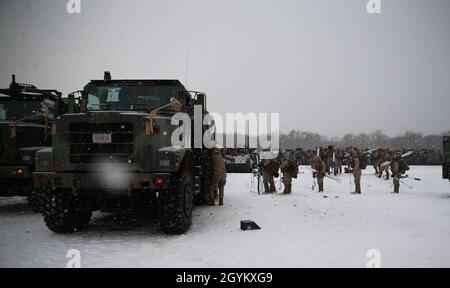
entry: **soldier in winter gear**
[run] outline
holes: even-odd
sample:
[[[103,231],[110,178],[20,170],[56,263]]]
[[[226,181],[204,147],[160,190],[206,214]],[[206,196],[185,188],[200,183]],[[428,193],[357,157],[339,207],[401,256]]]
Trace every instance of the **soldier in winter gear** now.
[[[278,170],[279,172],[279,163],[274,159],[264,159],[262,163],[262,173],[265,192],[265,194],[276,193],[278,193],[277,192],[274,181],[274,176],[279,178]]]
[[[361,182],[360,184],[361,178],[361,161],[359,151],[355,148],[352,153],[351,164],[352,172],[354,176],[355,184],[355,191],[350,194],[361,194]]]
[[[317,155],[313,157],[312,165],[311,166],[313,170],[313,177],[317,179],[319,187],[319,192],[324,192],[324,185],[323,181],[326,174],[326,163]]]
[[[327,149],[325,149],[326,151],[326,158],[323,158],[326,164],[326,173],[331,174],[331,170],[333,162],[334,147],[333,145],[329,145]]]
[[[218,148],[214,148],[211,152],[210,163],[209,161],[210,175],[209,200],[209,205],[214,206],[217,200],[222,207],[224,203],[224,188],[226,183],[227,175],[225,164],[225,161],[221,152]]]
[[[409,167],[405,160],[402,159],[398,157],[391,162],[390,167],[392,173],[394,188],[394,193],[398,194],[399,193],[400,183],[401,176],[409,170]]]
[[[342,163],[344,156],[344,154],[342,150],[340,149],[336,149],[335,156],[335,160],[334,175],[337,176],[338,174],[342,174]]]
[[[382,150],[381,148],[377,148],[372,155],[372,163],[375,171],[375,175],[379,175],[381,167],[380,169],[380,167],[382,159],[381,160]]]
[[[386,177],[385,180],[389,180],[390,175],[389,174],[389,165],[386,165],[381,167],[381,164],[380,165],[379,178],[383,178],[382,177],[384,171],[386,173]],[[392,158],[388,149],[384,150],[381,156],[381,163],[382,163],[386,162],[391,161]]]

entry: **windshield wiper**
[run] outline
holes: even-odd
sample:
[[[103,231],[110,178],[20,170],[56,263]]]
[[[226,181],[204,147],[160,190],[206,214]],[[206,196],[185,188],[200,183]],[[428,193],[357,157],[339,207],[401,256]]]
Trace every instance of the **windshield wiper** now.
[[[151,104],[141,103],[129,103],[129,106],[131,110],[131,106],[138,106],[145,107],[145,110],[148,110],[149,108],[153,108],[149,105]],[[163,107],[165,108],[161,109],[161,112],[172,112],[177,110],[171,107]],[[134,107],[133,108],[134,110]]]

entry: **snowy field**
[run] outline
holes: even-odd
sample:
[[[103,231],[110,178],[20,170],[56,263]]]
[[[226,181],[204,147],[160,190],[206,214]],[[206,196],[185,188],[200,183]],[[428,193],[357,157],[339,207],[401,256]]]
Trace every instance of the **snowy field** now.
[[[65,255],[69,249],[78,249],[81,253],[81,266],[86,267],[365,267],[369,259],[366,254],[370,249],[378,249],[381,254],[381,266],[386,267],[450,267],[450,182],[441,179],[441,167],[411,167],[410,177],[419,177],[423,181],[405,180],[412,188],[401,185],[401,195],[389,194],[393,190],[392,181],[384,181],[372,175],[373,168],[368,167],[362,179],[363,196],[350,195],[350,175],[343,175],[341,184],[325,178],[325,194],[319,194],[311,190],[312,182],[310,168],[302,167],[303,174],[294,182],[292,195],[259,195],[250,188],[250,174],[230,174],[226,188],[226,202],[224,207],[199,207],[194,210],[193,225],[189,232],[180,236],[166,236],[145,216],[101,214],[97,212],[88,230],[72,235],[58,235],[47,230],[41,216],[32,213],[23,197],[0,198],[0,267],[65,267],[68,260]],[[263,228],[258,231],[240,231],[240,220],[253,220]]]

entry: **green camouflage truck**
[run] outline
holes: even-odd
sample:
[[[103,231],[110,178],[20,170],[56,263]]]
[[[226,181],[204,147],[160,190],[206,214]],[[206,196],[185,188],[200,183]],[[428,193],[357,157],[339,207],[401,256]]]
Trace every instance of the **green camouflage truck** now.
[[[27,196],[32,207],[37,213],[39,210],[39,201],[33,194],[31,175],[35,168],[35,153],[43,148],[51,146],[51,137],[49,129],[53,116],[65,108],[64,104],[61,99],[61,93],[55,90],[41,90],[32,85],[26,84],[16,83],[14,74],[9,89],[0,89],[0,196]]]
[[[189,145],[173,146],[171,139],[173,132],[178,126],[171,124],[172,117],[179,112],[192,116],[189,121],[193,119],[194,106],[201,109],[202,115],[206,115],[206,95],[199,92],[188,92],[178,80],[111,80],[110,72],[105,72],[104,80],[95,80],[86,85],[82,91],[78,91],[80,106],[80,113],[69,113],[62,116],[54,122],[52,129],[53,139],[52,148],[39,151],[36,158],[36,171],[33,175],[34,184],[39,188],[45,199],[43,215],[48,228],[57,233],[72,233],[88,226],[93,211],[133,211],[154,207],[158,211],[160,228],[167,234],[183,234],[191,225],[193,204],[204,204],[208,178],[206,173],[210,152],[203,145],[196,149]],[[184,135],[182,141],[191,141],[191,135]],[[70,94],[68,103],[74,103],[74,94]],[[202,130],[206,131],[212,127],[202,125]]]
[[[450,136],[444,136],[443,141],[443,178],[445,179],[449,179],[450,181]]]

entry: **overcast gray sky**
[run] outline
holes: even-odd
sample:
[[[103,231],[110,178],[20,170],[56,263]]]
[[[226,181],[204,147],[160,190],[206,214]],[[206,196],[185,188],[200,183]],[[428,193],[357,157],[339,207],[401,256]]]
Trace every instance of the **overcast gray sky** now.
[[[105,70],[111,70],[113,78],[175,78],[185,83],[186,55],[189,50],[189,74],[188,89],[207,91],[210,111],[222,113],[233,112],[280,112],[281,131],[287,132],[293,129],[320,133],[329,136],[341,136],[346,133],[371,132],[379,128],[391,136],[410,130],[427,133],[438,133],[450,130],[450,0],[381,0],[382,15],[369,15],[366,10],[367,0],[284,0],[278,1],[244,0],[82,0],[82,14],[67,14],[65,0],[0,0],[0,86],[5,87],[10,84],[10,74],[16,73],[19,81],[32,83],[43,88],[56,88],[66,93],[80,89],[91,79],[101,79]]]

